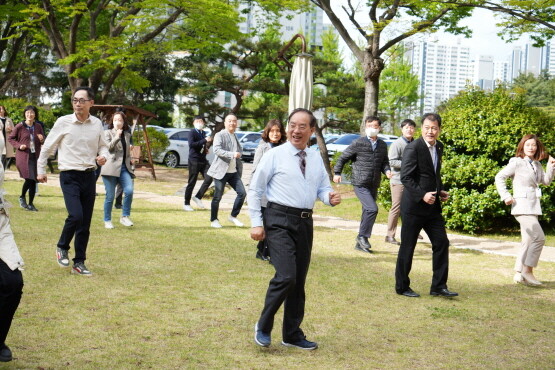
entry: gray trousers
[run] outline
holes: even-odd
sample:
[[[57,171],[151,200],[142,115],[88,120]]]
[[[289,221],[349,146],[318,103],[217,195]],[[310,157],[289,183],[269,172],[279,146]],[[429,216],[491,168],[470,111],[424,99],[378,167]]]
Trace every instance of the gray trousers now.
[[[520,225],[522,242],[520,251],[515,263],[514,271],[521,272],[523,265],[532,267],[536,267],[538,263],[545,241],[545,235],[539,223],[537,215],[515,215],[516,220],[518,221]]]
[[[378,212],[378,208],[375,200],[377,194],[377,190],[371,189],[366,187],[354,186],[355,193],[360,201],[362,206],[362,210],[361,221],[359,229],[359,236],[370,237],[372,232],[372,229],[376,219]]]

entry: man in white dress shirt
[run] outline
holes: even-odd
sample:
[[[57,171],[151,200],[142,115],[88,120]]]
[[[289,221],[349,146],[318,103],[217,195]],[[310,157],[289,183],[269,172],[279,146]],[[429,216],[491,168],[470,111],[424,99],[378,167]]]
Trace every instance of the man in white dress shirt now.
[[[37,168],[39,182],[48,182],[45,169],[48,157],[58,149],[58,167],[60,171],[60,183],[68,213],[56,250],[58,264],[62,267],[69,267],[69,261],[68,252],[71,240],[75,237],[74,245],[75,255],[71,272],[83,276],[89,276],[93,274],[85,267],[86,253],[90,232],[90,225],[95,202],[96,188],[95,170],[98,165],[104,165],[109,154],[108,148],[104,138],[102,123],[98,118],[90,115],[90,110],[94,103],[94,93],[90,87],[80,87],[75,90],[72,100],[74,113],[58,118],[43,145]]]
[[[270,282],[261,316],[255,327],[255,343],[263,347],[268,347],[271,343],[271,333],[274,321],[274,317],[280,306],[284,303],[283,336],[282,345],[309,350],[313,350],[318,347],[317,343],[308,341],[300,327],[304,316],[305,300],[305,282],[310,262],[313,236],[312,209],[317,198],[328,205],[335,206],[341,202],[340,194],[333,192],[321,156],[317,151],[307,150],[307,143],[315,129],[316,121],[311,111],[299,108],[290,113],[287,130],[288,142],[267,152],[262,158],[252,179],[248,193],[248,202],[251,220],[251,239],[262,240],[266,239],[276,273]],[[264,194],[268,201],[262,224],[261,201]]]

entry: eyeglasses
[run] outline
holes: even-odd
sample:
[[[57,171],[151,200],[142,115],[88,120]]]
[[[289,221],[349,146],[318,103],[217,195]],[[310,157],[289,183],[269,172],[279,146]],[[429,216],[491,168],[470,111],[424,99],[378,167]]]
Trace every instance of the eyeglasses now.
[[[76,98],[72,100],[72,103],[75,104],[79,103],[80,104],[85,104],[83,103],[93,100],[91,99],[82,99],[84,98],[76,99]]]

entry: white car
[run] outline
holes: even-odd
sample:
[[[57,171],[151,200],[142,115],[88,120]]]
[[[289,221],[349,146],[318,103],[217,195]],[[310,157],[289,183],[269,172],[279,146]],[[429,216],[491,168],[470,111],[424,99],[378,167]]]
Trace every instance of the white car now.
[[[328,155],[330,159],[338,152],[342,152],[355,140],[361,137],[359,134],[345,134],[340,137],[332,143],[327,145],[326,146],[328,150]],[[378,133],[378,137],[383,140],[384,140],[388,147],[399,137],[393,135],[379,134]]]
[[[189,148],[188,139],[188,134],[191,129],[176,128],[164,129],[163,131],[167,136],[170,142],[169,147],[153,160],[158,163],[163,163],[167,166],[173,168],[180,166],[186,166],[188,163]],[[214,157],[213,151],[211,149],[207,157],[208,161],[211,162]],[[208,130],[206,134],[210,134]]]

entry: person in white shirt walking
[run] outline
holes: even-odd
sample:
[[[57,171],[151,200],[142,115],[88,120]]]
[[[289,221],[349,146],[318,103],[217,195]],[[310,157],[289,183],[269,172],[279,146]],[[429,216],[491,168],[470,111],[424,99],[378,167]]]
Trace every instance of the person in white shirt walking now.
[[[69,259],[68,254],[71,240],[75,237],[74,245],[75,255],[71,272],[83,276],[89,276],[93,273],[85,267],[86,254],[90,232],[90,227],[96,195],[96,181],[95,170],[98,165],[104,165],[110,154],[104,136],[104,132],[101,121],[97,118],[90,115],[90,110],[94,103],[94,93],[90,87],[80,87],[75,90],[72,100],[74,113],[58,118],[45,141],[38,161],[37,178],[39,182],[48,182],[45,169],[48,157],[58,149],[58,167],[60,171],[60,183],[65,203],[68,213],[56,250],[57,262],[62,267],[69,267]]]
[[[341,202],[341,195],[333,191],[321,157],[317,151],[307,150],[307,144],[315,129],[316,120],[311,111],[299,108],[290,113],[287,130],[288,142],[267,152],[262,158],[253,177],[248,194],[248,203],[251,221],[251,238],[255,240],[267,240],[273,265],[276,272],[269,284],[262,313],[255,327],[255,343],[263,347],[268,347],[271,343],[271,333],[274,323],[274,317],[283,303],[284,309],[282,345],[311,351],[318,347],[318,343],[307,340],[300,326],[303,320],[305,307],[305,284],[311,257],[313,234],[312,209],[317,198],[328,205],[335,206]],[[261,209],[261,203],[264,195],[268,202],[263,216]]]

